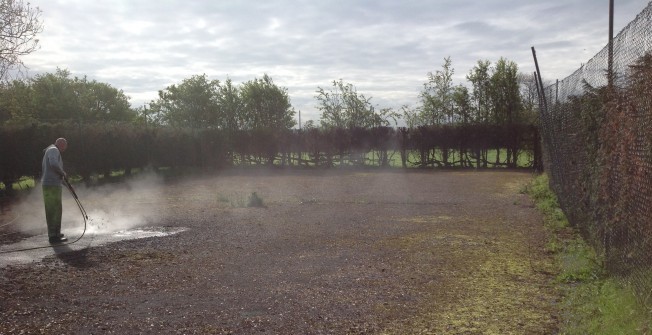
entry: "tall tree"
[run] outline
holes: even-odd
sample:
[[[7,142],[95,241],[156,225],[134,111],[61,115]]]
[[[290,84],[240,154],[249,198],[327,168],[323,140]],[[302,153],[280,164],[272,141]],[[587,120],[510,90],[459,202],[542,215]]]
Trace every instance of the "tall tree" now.
[[[26,3],[21,0],[0,0],[0,80],[6,80],[9,73],[13,70],[20,71],[24,66],[21,57],[29,54],[36,50],[39,42],[36,37],[43,29],[40,19],[41,11],[38,7],[31,7],[30,2]]]
[[[321,113],[320,123],[323,127],[342,128],[346,128],[349,122],[346,117],[345,112],[346,107],[344,95],[348,93],[344,91],[354,90],[353,86],[350,83],[345,85],[341,79],[338,81],[333,81],[332,84],[333,88],[328,93],[325,89],[318,87],[316,98],[318,102],[317,108]]]
[[[233,132],[241,129],[244,121],[244,104],[240,90],[237,86],[233,86],[232,79],[228,78],[223,84],[218,84],[216,96],[219,113],[218,120],[219,118],[219,128]]]
[[[0,89],[0,110],[9,115],[9,122],[16,123],[23,123],[37,120],[44,122],[55,122],[67,120],[84,121],[133,121],[136,116],[135,112],[130,108],[129,99],[123,92],[105,83],[90,81],[86,78],[71,78],[68,70],[57,69],[55,73],[38,74],[34,78],[17,80],[3,84]],[[7,116],[3,115],[4,121],[7,121]]]
[[[341,78],[339,81],[333,81],[331,90],[327,92],[324,88],[318,87],[316,98],[318,102],[317,108],[321,111],[321,126],[327,128],[367,128],[391,125],[392,121],[395,125],[399,116],[390,108],[382,108],[377,111],[375,106],[371,103],[371,99],[357,92],[355,86],[349,83],[344,83]]]
[[[451,97],[453,106],[453,114],[455,118],[455,122],[465,124],[471,123],[473,115],[472,114],[471,97],[468,88],[462,85],[454,86]]]
[[[243,105],[243,125],[245,129],[265,129],[274,131],[279,130],[291,129],[297,123],[294,119],[295,112],[291,105],[287,89],[277,86],[269,75],[265,74],[261,79],[256,78],[241,85],[241,94]]]
[[[129,97],[125,95],[123,91],[115,88],[108,84],[95,81],[90,81],[85,77],[81,79],[75,78],[75,84],[84,121],[133,121],[135,117],[135,112],[130,108]]]
[[[453,106],[452,102],[453,84],[452,78],[454,73],[452,66],[451,57],[446,57],[442,66],[442,70],[438,70],[434,73],[428,72],[428,82],[424,83],[424,88],[420,95],[424,118],[429,119],[431,124],[453,123]]]
[[[28,80],[15,80],[9,83],[0,83],[0,125],[10,122],[15,123],[26,123],[36,120],[35,112],[33,107],[32,98],[33,94]]]
[[[151,112],[160,123],[176,127],[207,128],[219,128],[218,109],[216,99],[219,81],[215,80],[209,80],[205,74],[201,75],[196,75],[184,80],[178,85],[174,84],[158,92],[159,98],[150,103]]]
[[[518,78],[521,98],[523,105],[523,114],[522,121],[526,123],[533,124],[537,124],[538,116],[537,107],[538,109],[538,96],[536,79],[533,74],[527,74],[519,73]]]
[[[520,87],[518,77],[518,67],[515,62],[500,58],[496,64],[495,68],[491,77],[491,90],[494,109],[493,121],[497,124],[512,124],[521,121],[523,108],[520,92]]]
[[[429,122],[424,117],[420,107],[412,107],[404,104],[401,108],[402,113],[402,117],[405,121],[407,128],[416,128],[420,126],[426,126]]]
[[[512,126],[523,121],[523,109],[518,78],[518,66],[514,62],[501,58],[497,62],[491,77],[492,99],[494,110],[494,117],[492,121],[496,124]],[[519,145],[518,144],[518,135],[513,128],[510,127],[507,135],[509,139],[507,146],[507,156],[506,160],[509,167],[515,167],[518,156]],[[500,163],[500,151],[498,151],[496,157],[496,164]]]
[[[95,81],[90,81],[85,77],[81,78],[75,77],[71,79],[69,70],[58,69],[54,74],[37,75],[30,81],[33,93],[33,103],[32,107],[35,111],[36,118],[43,121],[73,120],[82,121],[133,121],[136,115],[130,107],[129,99],[122,90],[117,89],[108,84]]]
[[[488,122],[492,113],[491,106],[491,92],[490,69],[491,63],[487,60],[479,60],[466,77],[469,82],[470,80],[472,87],[471,97],[473,102],[475,114],[474,121],[482,123]]]
[[[71,78],[69,70],[57,69],[55,73],[51,73],[39,74],[32,79],[31,85],[33,93],[32,107],[34,111],[33,115],[38,119],[45,122],[54,122],[71,119],[80,121],[83,117],[73,79]]]

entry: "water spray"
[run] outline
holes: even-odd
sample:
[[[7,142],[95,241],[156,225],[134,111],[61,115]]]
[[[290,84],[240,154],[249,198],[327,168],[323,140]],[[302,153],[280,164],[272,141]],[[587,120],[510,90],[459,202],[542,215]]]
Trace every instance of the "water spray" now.
[[[4,254],[9,253],[16,252],[33,250],[42,249],[59,246],[69,245],[73,244],[77,242],[84,236],[87,229],[87,225],[88,217],[87,213],[80,201],[73,187],[70,183],[67,178],[64,177],[63,181],[65,186],[69,190],[77,205],[83,217],[84,224],[84,228],[82,234],[78,238],[71,242],[63,243],[52,245],[37,247],[28,248],[11,250],[5,251],[0,251],[0,254]],[[17,218],[9,222],[11,223],[17,219]]]

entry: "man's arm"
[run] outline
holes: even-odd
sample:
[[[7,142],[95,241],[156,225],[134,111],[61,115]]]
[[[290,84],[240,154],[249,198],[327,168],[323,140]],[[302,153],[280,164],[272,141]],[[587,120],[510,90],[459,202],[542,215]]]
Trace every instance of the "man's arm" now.
[[[62,167],[62,161],[61,163],[60,153],[56,150],[49,150],[48,155],[48,164],[50,169],[57,174],[64,178],[66,177],[66,174]]]

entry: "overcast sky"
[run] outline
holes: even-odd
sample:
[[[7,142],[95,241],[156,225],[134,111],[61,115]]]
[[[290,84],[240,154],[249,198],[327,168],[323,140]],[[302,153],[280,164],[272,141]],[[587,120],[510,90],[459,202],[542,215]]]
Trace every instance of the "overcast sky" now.
[[[440,70],[445,57],[451,57],[456,84],[466,84],[465,77],[478,60],[488,60],[494,63],[501,57],[514,61],[525,74],[535,71],[530,47],[535,46],[544,80],[563,79],[598,52],[608,41],[608,0],[332,0],[253,0],[249,1],[225,0],[31,0],[32,5],[42,9],[43,32],[39,36],[41,49],[23,59],[29,70],[29,75],[66,69],[75,76],[106,83],[127,93],[134,108],[157,98],[157,92],[194,75],[206,74],[211,79],[224,80],[230,77],[236,85],[269,74],[278,86],[287,88],[293,106],[302,113],[302,121],[319,118],[314,97],[318,87],[329,89],[332,81],[341,79],[352,84],[378,107],[417,106],[419,93],[428,73]],[[617,0],[615,8],[615,35],[649,4],[647,0]]]

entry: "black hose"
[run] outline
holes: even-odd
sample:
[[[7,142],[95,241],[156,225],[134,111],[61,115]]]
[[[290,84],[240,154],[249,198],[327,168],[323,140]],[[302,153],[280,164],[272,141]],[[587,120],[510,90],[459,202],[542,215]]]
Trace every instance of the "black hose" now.
[[[84,228],[82,234],[78,238],[71,242],[63,243],[52,245],[36,247],[22,249],[18,249],[5,251],[0,251],[0,254],[4,254],[9,253],[42,249],[60,246],[70,245],[77,242],[84,236],[87,229],[87,224],[88,216],[86,211],[82,205],[74,189],[67,179],[68,178],[64,178],[64,183],[72,195],[83,217],[84,223]]]

